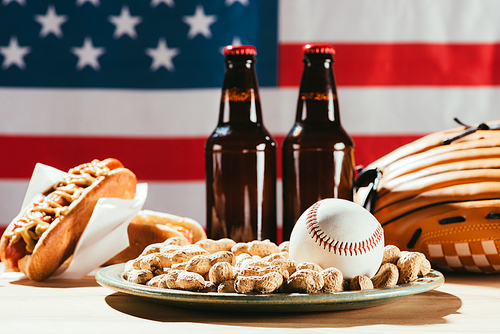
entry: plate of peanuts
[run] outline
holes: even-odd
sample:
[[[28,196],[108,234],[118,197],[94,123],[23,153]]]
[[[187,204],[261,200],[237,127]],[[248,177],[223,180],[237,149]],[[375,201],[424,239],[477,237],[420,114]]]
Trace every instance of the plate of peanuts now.
[[[321,268],[318,264],[307,262],[298,263],[289,257],[287,241],[278,245],[268,240],[237,243],[230,239],[205,239],[192,244],[184,244],[180,238],[174,237],[160,243],[148,245],[137,259],[103,268],[96,273],[96,280],[99,284],[112,290],[144,298],[154,302],[171,306],[202,310],[224,310],[236,312],[316,312],[366,308],[394,301],[409,296],[433,290],[445,283],[443,274],[433,269],[423,253],[401,251],[395,246],[389,245],[384,247],[384,256],[378,273],[372,277],[360,275],[346,280],[337,268]]]

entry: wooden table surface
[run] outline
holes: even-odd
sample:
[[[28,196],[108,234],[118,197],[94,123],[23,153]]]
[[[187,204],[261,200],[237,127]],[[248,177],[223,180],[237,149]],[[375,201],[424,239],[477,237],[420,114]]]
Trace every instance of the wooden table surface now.
[[[500,275],[482,275],[445,273],[445,283],[437,289],[382,305],[363,309],[331,312],[274,314],[203,311],[175,308],[155,303],[102,287],[90,276],[80,280],[63,280],[53,279],[40,283],[4,274],[0,276],[0,334],[39,333],[152,333],[159,330],[165,333],[247,333],[270,329],[275,333],[313,332],[317,333],[340,332],[374,333],[407,332],[437,332],[474,333],[483,332],[500,333]],[[0,273],[4,271],[0,262]]]

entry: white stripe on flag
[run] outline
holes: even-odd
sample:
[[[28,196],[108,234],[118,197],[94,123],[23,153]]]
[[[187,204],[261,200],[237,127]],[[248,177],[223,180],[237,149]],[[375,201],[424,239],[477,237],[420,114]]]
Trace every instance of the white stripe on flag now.
[[[500,11],[500,2],[496,0],[482,0],[478,1],[466,0],[349,0],[279,0],[279,39],[281,43],[300,42],[444,42],[491,42],[500,40],[500,35],[498,15]]]
[[[22,203],[28,186],[29,180],[17,180],[1,179],[0,177],[0,199],[2,199],[0,202],[0,211],[1,215],[0,222],[0,227],[5,226],[15,217],[17,216],[21,209]]]
[[[216,125],[220,100],[220,89],[152,90],[77,89],[0,88],[0,117],[8,122],[0,122],[0,134],[11,134],[90,135],[123,136],[190,136],[210,133]]]

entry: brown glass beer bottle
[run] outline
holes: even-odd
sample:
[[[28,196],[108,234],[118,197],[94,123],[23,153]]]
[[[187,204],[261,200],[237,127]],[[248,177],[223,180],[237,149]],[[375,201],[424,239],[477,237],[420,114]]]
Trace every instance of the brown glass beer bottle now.
[[[207,140],[205,147],[206,169],[206,210],[207,236],[212,239],[230,238],[238,242],[269,239],[273,242],[277,242],[276,203],[276,144],[273,138],[263,125],[258,83],[254,66],[256,50],[253,46],[226,46],[224,50],[225,60],[225,74],[223,83],[218,126]]]
[[[353,200],[354,164],[354,145],[352,140],[343,128],[340,121],[336,85],[332,68],[334,50],[331,45],[308,44],[304,46],[304,68],[300,88],[295,123],[284,140],[282,149],[283,209],[283,241],[289,240],[291,232],[299,216],[308,208],[317,201],[324,198],[339,198]]]

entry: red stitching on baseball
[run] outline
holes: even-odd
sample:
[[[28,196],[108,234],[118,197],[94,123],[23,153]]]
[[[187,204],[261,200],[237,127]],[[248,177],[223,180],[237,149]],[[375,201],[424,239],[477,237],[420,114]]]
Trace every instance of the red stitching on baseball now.
[[[318,201],[310,208],[307,214],[306,226],[309,233],[315,242],[318,242],[320,247],[323,245],[324,249],[328,246],[328,251],[341,255],[361,255],[370,251],[376,247],[381,241],[383,237],[383,229],[379,224],[373,234],[367,239],[360,242],[354,242],[350,243],[346,242],[342,242],[329,238],[321,228],[318,223],[317,218],[317,211],[322,201]]]

